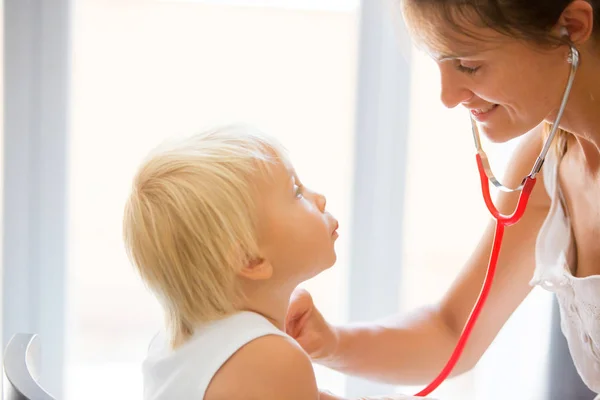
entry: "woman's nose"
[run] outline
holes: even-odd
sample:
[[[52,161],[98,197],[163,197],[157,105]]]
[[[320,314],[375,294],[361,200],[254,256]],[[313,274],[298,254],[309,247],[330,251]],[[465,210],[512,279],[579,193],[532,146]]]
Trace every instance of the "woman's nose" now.
[[[473,92],[465,86],[459,71],[449,70],[450,66],[446,67],[440,67],[441,79],[441,102],[448,108],[453,108],[460,104],[469,100],[473,97]]]

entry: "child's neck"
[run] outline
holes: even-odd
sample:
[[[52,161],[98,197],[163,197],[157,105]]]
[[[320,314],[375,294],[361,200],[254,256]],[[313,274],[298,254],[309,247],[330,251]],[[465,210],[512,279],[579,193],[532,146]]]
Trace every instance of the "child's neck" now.
[[[263,285],[252,285],[245,288],[244,292],[246,297],[243,307],[245,310],[255,312],[265,317],[279,329],[285,331],[285,319],[291,295],[295,287],[288,287],[278,286],[276,289],[272,287]]]

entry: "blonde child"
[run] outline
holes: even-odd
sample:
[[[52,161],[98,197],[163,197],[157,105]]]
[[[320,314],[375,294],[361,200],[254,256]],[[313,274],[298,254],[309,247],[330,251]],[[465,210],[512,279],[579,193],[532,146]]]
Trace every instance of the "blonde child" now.
[[[283,332],[290,295],[298,284],[331,267],[336,261],[335,245],[338,223],[326,209],[326,198],[302,184],[282,147],[273,139],[249,128],[237,126],[220,128],[163,146],[151,154],[136,173],[124,215],[124,239],[129,256],[145,283],[159,299],[166,315],[166,328],[153,339],[143,366],[144,400],[178,399],[217,400],[253,399],[318,400],[319,395],[310,359],[297,343]],[[324,393],[322,399],[340,399]]]

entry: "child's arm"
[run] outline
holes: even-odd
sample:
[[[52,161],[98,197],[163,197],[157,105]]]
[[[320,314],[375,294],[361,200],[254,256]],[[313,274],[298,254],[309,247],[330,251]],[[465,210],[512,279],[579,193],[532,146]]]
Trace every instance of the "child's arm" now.
[[[350,400],[327,393],[319,392],[317,385],[311,360],[305,352],[290,338],[271,335],[256,339],[240,349],[226,362],[212,380],[205,398],[209,399],[262,399],[311,400]],[[431,398],[419,398],[397,394],[397,395],[365,397],[351,400],[409,400],[411,399],[426,400]]]
[[[431,398],[417,397],[399,394],[394,394],[394,395],[367,397],[362,397],[355,400],[415,400],[436,400]],[[328,392],[320,392],[319,400],[349,400],[344,398],[336,396]]]
[[[221,368],[212,380],[206,395],[205,399],[275,399],[298,400],[319,400],[319,394],[311,361],[308,356],[292,339],[279,336],[271,335],[259,338],[249,343],[236,352]]]
[[[321,392],[319,393],[320,395],[319,400],[348,400],[341,397],[339,397],[329,392]]]

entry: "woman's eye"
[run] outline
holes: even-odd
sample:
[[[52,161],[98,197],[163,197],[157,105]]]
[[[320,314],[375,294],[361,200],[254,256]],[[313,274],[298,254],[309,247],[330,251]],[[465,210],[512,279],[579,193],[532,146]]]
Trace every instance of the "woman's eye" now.
[[[456,64],[456,68],[461,72],[463,72],[469,74],[473,74],[478,71],[480,67],[478,66],[466,66],[462,64],[460,62]]]

